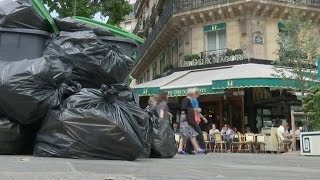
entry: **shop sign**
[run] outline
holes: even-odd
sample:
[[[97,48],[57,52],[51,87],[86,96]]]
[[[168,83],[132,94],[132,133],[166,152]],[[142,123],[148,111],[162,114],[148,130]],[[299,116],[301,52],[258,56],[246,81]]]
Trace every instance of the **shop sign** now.
[[[168,96],[172,97],[177,96],[186,96],[187,94],[188,88],[183,88],[179,89],[174,89],[164,90],[167,92]],[[210,93],[210,91],[212,87],[211,86],[209,87],[202,87],[198,88],[200,92],[200,94],[206,94]]]
[[[209,56],[205,58],[197,59],[190,61],[182,61],[179,63],[179,67],[190,67],[203,65],[207,65],[223,63],[231,62],[240,61],[244,60],[244,54],[237,54],[239,55],[227,56],[222,55],[220,56]]]
[[[226,23],[220,23],[216,24],[204,26],[204,32],[208,32],[222,30],[226,29]]]

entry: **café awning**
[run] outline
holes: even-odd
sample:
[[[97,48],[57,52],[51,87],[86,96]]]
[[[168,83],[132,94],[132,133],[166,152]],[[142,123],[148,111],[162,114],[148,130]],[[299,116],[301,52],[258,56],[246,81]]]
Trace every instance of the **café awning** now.
[[[223,94],[225,89],[258,87],[263,87],[293,89],[298,89],[299,86],[297,81],[293,80],[287,80],[274,76],[278,73],[273,65],[258,64],[248,63],[249,64],[244,64],[211,68],[177,72],[169,76],[165,77],[139,85],[135,88],[137,93],[141,95],[150,94],[162,91],[167,91],[169,96],[185,96],[188,88],[196,87],[199,88],[202,94]],[[292,75],[289,70],[279,68],[288,77]],[[310,87],[320,83],[318,82],[311,82],[307,83]]]

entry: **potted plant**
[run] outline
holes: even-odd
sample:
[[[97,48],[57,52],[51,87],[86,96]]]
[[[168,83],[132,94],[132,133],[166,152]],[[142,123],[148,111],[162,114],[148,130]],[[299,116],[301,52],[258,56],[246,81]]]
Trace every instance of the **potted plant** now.
[[[190,55],[185,55],[184,58],[185,61],[192,61],[192,56]]]
[[[243,50],[241,49],[236,49],[234,52],[235,55],[242,55],[243,54]]]
[[[200,56],[198,54],[194,54],[191,56],[192,60],[196,60],[200,59]]]
[[[225,56],[226,56],[230,57],[234,55],[234,51],[230,49],[227,49],[226,54],[225,52]]]

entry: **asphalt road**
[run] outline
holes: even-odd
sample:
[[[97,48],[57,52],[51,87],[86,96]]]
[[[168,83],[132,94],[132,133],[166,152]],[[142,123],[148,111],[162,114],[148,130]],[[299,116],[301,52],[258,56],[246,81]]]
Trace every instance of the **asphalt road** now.
[[[185,180],[207,180],[217,179],[252,180],[280,180],[284,179],[293,180],[320,180],[320,157],[306,157],[294,155],[260,154],[238,154],[226,153],[224,154],[216,153],[205,155],[179,155],[172,159],[141,159],[132,162],[122,161],[107,161],[85,160],[62,159],[50,158],[40,158],[29,156],[0,156],[0,180],[96,180],[135,180],[139,179],[164,180],[178,179]]]

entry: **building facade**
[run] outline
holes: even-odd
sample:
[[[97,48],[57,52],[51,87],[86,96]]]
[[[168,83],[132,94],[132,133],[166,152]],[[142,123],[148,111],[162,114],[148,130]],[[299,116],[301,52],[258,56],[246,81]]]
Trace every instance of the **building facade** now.
[[[137,24],[137,19],[135,18],[135,14],[133,10],[129,15],[125,16],[125,20],[120,23],[120,27],[125,30],[132,33]],[[132,7],[134,8],[135,1],[129,1]]]
[[[173,67],[177,68],[189,66],[196,63],[192,62],[195,59],[204,59],[214,54],[226,54],[230,53],[243,54],[243,57],[237,58],[249,58],[265,60],[276,60],[278,56],[277,34],[281,28],[281,19],[287,18],[289,10],[296,7],[291,4],[292,0],[185,0],[138,0],[135,5],[135,13],[137,20],[137,25],[133,32],[147,40],[137,55],[137,62],[132,72],[132,76],[138,80],[138,83],[146,82],[163,76],[166,70]],[[316,0],[302,0],[303,6],[298,7],[304,10],[305,19],[310,20],[314,23],[315,29],[320,29],[320,10],[319,6],[320,2]],[[228,49],[233,51],[226,52]],[[205,63],[200,61],[198,64]]]
[[[301,0],[299,6],[293,4],[296,0],[138,0],[135,5],[135,15],[138,23],[133,32],[145,39],[145,43],[140,47],[135,64],[131,74],[137,81],[136,92],[142,96],[142,100],[147,101],[147,97],[143,100],[144,96],[151,96],[165,90],[170,97],[171,109],[176,110],[177,114],[176,122],[179,118],[179,105],[188,88],[193,87],[199,88],[202,94],[199,100],[207,117],[213,116],[214,122],[221,127],[224,123],[228,123],[243,132],[247,126],[256,131],[261,131],[262,127],[270,127],[278,125],[281,120],[290,121],[290,111],[301,107],[301,102],[296,95],[297,82],[293,80],[288,81],[272,76],[275,72],[272,62],[278,59],[279,46],[277,42],[278,34],[284,27],[280,19],[286,19],[292,9],[297,8],[301,10],[306,21],[311,21],[315,36],[319,36],[320,30],[320,0]],[[290,71],[283,69],[284,73],[290,75]],[[310,80],[309,86],[315,85]]]

